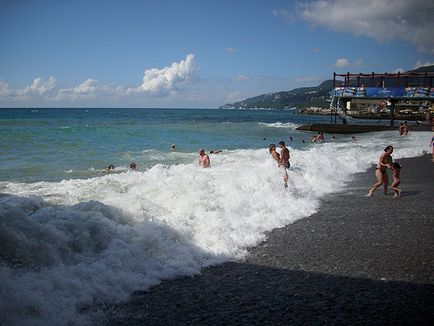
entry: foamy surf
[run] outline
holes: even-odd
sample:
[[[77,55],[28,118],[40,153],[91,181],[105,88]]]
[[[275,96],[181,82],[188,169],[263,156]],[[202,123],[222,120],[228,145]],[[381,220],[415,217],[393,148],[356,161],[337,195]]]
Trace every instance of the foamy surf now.
[[[389,132],[358,136],[358,142],[346,141],[313,145],[303,150],[291,149],[291,165],[288,191],[283,189],[282,176],[266,149],[226,151],[220,154],[211,156],[211,169],[201,169],[197,166],[195,153],[190,153],[193,163],[158,164],[142,172],[126,172],[104,175],[88,179],[75,179],[56,182],[19,183],[0,182],[0,191],[9,194],[0,196],[0,214],[2,222],[0,228],[1,264],[0,311],[5,323],[20,324],[62,324],[73,322],[80,324],[90,322],[94,317],[80,312],[80,306],[124,300],[135,290],[146,289],[166,278],[197,273],[205,266],[244,257],[248,248],[257,244],[265,239],[265,232],[310,215],[317,211],[322,196],[341,190],[354,173],[361,172],[376,162],[386,144],[395,145],[394,159],[417,156],[427,150],[430,133],[414,133],[404,138]]]
[[[290,122],[282,123],[283,122],[268,123],[260,122],[259,125],[272,128],[277,128],[292,129],[296,129],[299,125]]]

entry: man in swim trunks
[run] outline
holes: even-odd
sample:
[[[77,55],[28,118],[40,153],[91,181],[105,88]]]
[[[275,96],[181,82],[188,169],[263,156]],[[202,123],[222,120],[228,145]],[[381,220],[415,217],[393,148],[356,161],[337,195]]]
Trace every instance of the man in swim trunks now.
[[[287,188],[287,184],[288,178],[287,169],[289,169],[290,165],[289,161],[290,157],[289,151],[287,147],[286,149],[285,142],[280,140],[279,145],[281,149],[279,164],[277,165],[282,168],[283,172],[283,177],[285,188]]]
[[[199,165],[200,165],[204,168],[210,167],[210,160],[209,156],[205,153],[204,149],[200,149],[199,152]]]

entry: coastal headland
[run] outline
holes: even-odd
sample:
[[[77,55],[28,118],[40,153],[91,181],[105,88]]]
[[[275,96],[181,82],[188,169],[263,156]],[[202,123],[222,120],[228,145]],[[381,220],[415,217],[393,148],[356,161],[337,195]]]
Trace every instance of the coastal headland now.
[[[129,302],[105,307],[112,325],[165,324],[247,324],[326,325],[432,325],[434,318],[434,210],[432,203],[434,188],[434,167],[429,155],[399,160],[403,167],[402,180],[402,197],[395,200],[391,194],[386,196],[379,191],[371,198],[364,197],[374,181],[374,165],[365,173],[357,174],[342,192],[324,198],[318,213],[268,233],[266,241],[251,249],[249,255],[243,260],[204,269],[200,275],[165,281],[145,292],[134,292]]]

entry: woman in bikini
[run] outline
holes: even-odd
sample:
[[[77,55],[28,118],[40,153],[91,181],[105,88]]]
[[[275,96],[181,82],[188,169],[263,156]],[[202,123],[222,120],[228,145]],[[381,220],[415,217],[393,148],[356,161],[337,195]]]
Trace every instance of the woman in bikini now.
[[[392,157],[391,155],[393,151],[393,146],[389,145],[384,149],[384,153],[380,156],[378,165],[375,171],[375,175],[377,179],[377,181],[369,191],[367,196],[372,196],[376,189],[382,185],[384,189],[384,193],[387,194],[387,190],[389,183],[388,175],[387,172],[387,168],[392,169]]]

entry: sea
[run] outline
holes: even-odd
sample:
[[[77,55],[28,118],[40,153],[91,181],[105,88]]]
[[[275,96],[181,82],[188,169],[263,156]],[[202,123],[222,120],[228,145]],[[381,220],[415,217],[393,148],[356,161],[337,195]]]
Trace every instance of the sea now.
[[[376,162],[387,145],[395,146],[394,159],[418,156],[430,150],[431,132],[410,132],[408,136],[399,136],[395,130],[353,135],[325,135],[325,143],[317,144],[310,141],[315,133],[295,130],[301,124],[330,121],[330,117],[300,115],[291,110],[263,110],[82,108],[68,109],[0,109],[0,315],[4,324],[35,325],[90,324],[104,320],[103,310],[88,308],[127,300],[135,290],[146,290],[166,279],[199,273],[203,267],[241,259],[248,254],[248,248],[266,240],[266,232],[284,226],[318,211],[321,199],[344,190],[356,173],[365,171]],[[268,152],[268,144],[285,141],[291,154],[288,187],[284,188],[282,174]],[[198,164],[198,148],[202,148],[210,155],[211,167],[204,170]],[[102,172],[109,164],[115,167],[111,174]],[[128,169],[131,162],[136,162],[137,170]]]

